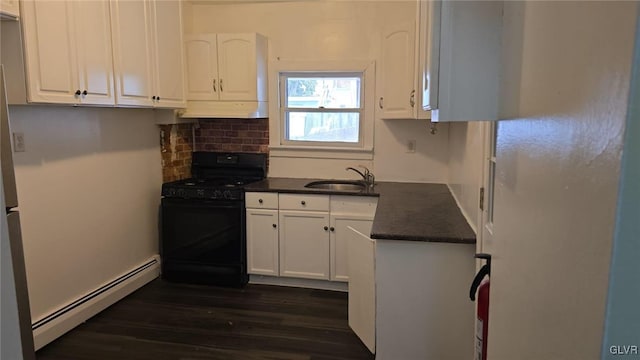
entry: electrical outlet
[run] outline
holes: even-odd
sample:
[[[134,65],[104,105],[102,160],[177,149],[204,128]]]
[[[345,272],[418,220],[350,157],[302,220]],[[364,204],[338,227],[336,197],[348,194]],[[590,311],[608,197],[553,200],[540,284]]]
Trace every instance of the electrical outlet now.
[[[406,152],[409,153],[415,153],[416,149],[416,140],[414,139],[412,139],[407,141],[407,147]]]
[[[24,133],[20,132],[15,132],[13,133],[14,147],[14,152],[26,152],[25,145]]]

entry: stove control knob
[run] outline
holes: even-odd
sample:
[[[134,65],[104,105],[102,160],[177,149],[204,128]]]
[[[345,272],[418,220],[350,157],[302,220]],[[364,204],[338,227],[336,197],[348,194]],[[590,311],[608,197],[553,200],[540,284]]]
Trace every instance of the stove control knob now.
[[[205,196],[205,191],[202,189],[197,189],[196,192],[197,196],[202,198],[203,197]]]
[[[232,191],[226,190],[224,193],[224,198],[227,199],[231,199],[233,196],[234,195],[230,192]]]
[[[215,190],[214,195],[213,193],[213,198],[216,199],[222,198],[223,196],[222,192],[219,190]]]
[[[176,189],[171,188],[171,189],[168,190],[168,195],[173,196],[177,195],[176,194]]]
[[[178,189],[176,193],[177,195],[177,196],[181,197],[185,197],[186,195],[186,191],[183,189]]]

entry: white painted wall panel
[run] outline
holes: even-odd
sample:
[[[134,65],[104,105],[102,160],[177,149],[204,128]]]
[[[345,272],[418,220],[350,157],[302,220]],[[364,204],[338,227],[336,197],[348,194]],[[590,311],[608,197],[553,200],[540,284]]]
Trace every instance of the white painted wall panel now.
[[[10,110],[13,131],[24,132],[26,152],[14,154],[27,274],[33,320],[37,321],[42,316],[91,290],[152,256],[158,253],[157,217],[160,198],[161,164],[157,127],[154,121],[154,111],[146,109],[110,109],[32,106],[13,106]]]
[[[494,223],[495,245],[491,278],[491,299],[488,358],[529,360],[538,359],[600,359],[619,173],[628,96],[631,59],[638,11],[638,2],[608,2],[508,2],[506,13],[509,20],[506,32],[510,59],[521,59],[521,76],[509,79],[509,120],[499,122],[497,148],[497,181]]]

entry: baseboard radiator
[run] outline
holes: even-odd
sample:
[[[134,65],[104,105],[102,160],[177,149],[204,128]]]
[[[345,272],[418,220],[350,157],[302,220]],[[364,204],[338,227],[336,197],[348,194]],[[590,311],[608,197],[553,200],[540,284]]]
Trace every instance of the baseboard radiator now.
[[[36,351],[80,324],[159,276],[160,272],[160,258],[156,255],[138,266],[96,289],[37,321],[32,324],[34,340]]]

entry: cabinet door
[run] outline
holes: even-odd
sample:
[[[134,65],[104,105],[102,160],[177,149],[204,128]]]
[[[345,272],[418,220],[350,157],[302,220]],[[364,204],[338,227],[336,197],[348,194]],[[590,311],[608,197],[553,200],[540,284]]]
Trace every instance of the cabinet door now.
[[[218,80],[218,76],[217,39],[215,34],[200,34],[196,35],[186,35],[184,47],[186,62],[186,94],[187,100],[218,100],[219,87]]]
[[[347,240],[348,246],[349,267],[348,302],[348,313],[349,325],[372,353],[376,353],[376,315],[375,260],[375,242],[367,236],[351,227],[347,227],[348,231],[345,236]],[[401,282],[402,279],[395,279]]]
[[[151,42],[150,25],[150,11],[147,1],[120,1],[112,0],[111,5],[113,49],[116,103],[120,105],[143,106],[153,107],[152,96],[151,68],[152,58],[150,47]]]
[[[256,274],[277,276],[279,272],[278,217],[278,210],[251,209],[246,209],[247,243],[248,274]]]
[[[19,0],[0,0],[0,16],[3,17],[14,18],[18,18],[19,16]]]
[[[256,87],[257,80],[256,59],[256,34],[218,34],[218,58],[219,80],[220,100],[247,101],[252,100],[256,100],[257,96]]]
[[[183,29],[182,24],[181,3],[176,0],[160,0],[151,2],[152,18],[154,41],[153,51],[155,60],[154,73],[154,84],[156,100],[155,107],[174,108],[185,107],[183,51],[183,41],[182,37]]]
[[[279,211],[280,239],[280,275],[294,277],[329,280],[329,216],[327,212],[304,211]]]
[[[78,77],[80,90],[82,91],[81,102],[88,104],[115,104],[115,99],[113,91],[113,70],[109,2],[105,0],[94,0],[90,1],[72,1],[74,8],[75,31],[78,59],[78,66],[79,72]]]
[[[372,221],[372,217],[352,215],[331,215],[330,222],[330,232],[331,236],[330,245],[330,279],[336,281],[349,281],[348,270],[348,241],[350,234],[349,226],[350,227],[364,234],[371,234]]]
[[[406,22],[388,28],[383,32],[382,43],[382,53],[380,71],[380,82],[378,107],[381,119],[406,119],[415,118],[415,71],[415,22]]]
[[[78,66],[76,58],[76,47],[74,34],[73,13],[73,7],[69,1],[24,1],[23,6],[23,15],[22,20],[25,39],[25,47],[28,101],[35,102],[72,104],[78,102],[79,98],[75,94],[78,89]]]

